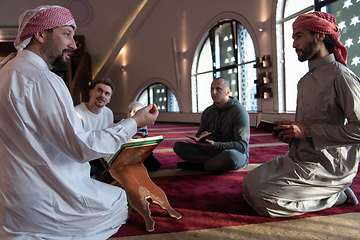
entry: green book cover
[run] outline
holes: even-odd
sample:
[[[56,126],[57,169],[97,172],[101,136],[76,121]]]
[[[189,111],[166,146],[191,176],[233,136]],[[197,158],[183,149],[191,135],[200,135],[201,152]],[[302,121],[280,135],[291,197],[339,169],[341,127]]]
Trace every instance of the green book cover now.
[[[106,166],[110,167],[114,161],[121,153],[127,149],[138,148],[139,152],[142,147],[153,145],[154,147],[153,146],[154,150],[162,141],[163,140],[163,136],[161,135],[157,136],[144,138],[132,139],[131,139],[122,145],[120,149],[115,153],[111,155],[102,158],[102,160],[108,165]]]

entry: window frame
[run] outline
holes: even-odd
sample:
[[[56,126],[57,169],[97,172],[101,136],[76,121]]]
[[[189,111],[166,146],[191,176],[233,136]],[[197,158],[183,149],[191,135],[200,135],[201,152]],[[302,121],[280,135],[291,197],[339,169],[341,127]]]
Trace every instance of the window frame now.
[[[166,97],[165,110],[158,108],[159,112],[169,112],[169,109],[174,108],[174,109],[178,108],[179,110],[179,104],[176,106],[170,107],[169,98],[171,97],[168,95],[172,94],[176,101],[178,103],[177,97],[175,95],[173,91],[165,84],[161,82],[157,81],[148,85],[140,91],[138,93],[136,99],[136,101],[140,101],[143,94],[146,92],[147,96],[147,104],[154,103],[156,104],[156,101],[154,101],[156,92],[154,93],[152,98],[151,98],[150,89],[152,87],[155,85],[163,85],[165,88],[165,93],[164,93]],[[170,111],[175,113],[180,111]]]
[[[198,73],[199,63],[199,57],[203,48],[206,43],[206,40],[210,37],[209,34],[210,30],[215,27],[220,23],[228,21],[234,21],[240,23],[247,31],[251,38],[254,48],[255,56],[259,56],[259,46],[257,37],[253,29],[247,20],[241,15],[237,13],[229,12],[224,12],[214,17],[203,29],[194,45],[193,57],[192,62],[190,73],[190,79],[191,83],[189,84],[190,88],[191,96],[191,113],[199,113],[203,112],[199,110],[199,101],[194,102],[194,98],[198,99],[198,89],[193,89],[198,86],[193,85],[193,78],[203,74],[209,73],[213,73],[213,79],[215,73],[218,72],[233,68],[238,68],[238,67],[249,63],[256,62],[256,60],[242,63],[237,63],[238,58],[236,55],[236,64],[229,66],[223,67],[215,70],[213,65],[213,69],[205,72]],[[239,77],[237,77],[237,88],[239,91]],[[257,100],[257,104],[259,107],[259,100]],[[194,105],[195,103],[196,110],[194,110]],[[249,81],[256,80],[253,79]],[[239,98],[241,97],[239,93]],[[237,33],[234,35],[237,36]],[[233,26],[232,29],[233,32]],[[238,49],[235,50],[238,51]]]
[[[277,60],[275,63],[274,72],[278,77],[277,85],[278,83],[277,90],[278,94],[277,101],[276,105],[274,100],[274,108],[276,108],[278,112],[288,112],[286,109],[286,91],[285,93],[286,86],[286,82],[285,73],[286,75],[285,62],[286,60],[284,56],[285,53],[284,48],[284,22],[285,22],[307,12],[312,11],[321,11],[321,8],[340,0],[314,0],[314,4],[312,6],[303,9],[285,18],[283,17],[284,15],[286,3],[287,0],[278,0],[273,9],[274,22],[273,26],[274,32],[272,33],[276,41],[273,42],[273,46],[274,52]],[[281,42],[279,45],[278,38],[279,40],[278,33],[276,29],[278,23],[281,23]],[[279,10],[281,13],[281,19],[278,18]],[[282,56],[277,55],[280,51],[282,52]],[[279,46],[281,43],[281,50]],[[283,99],[283,102],[280,100]]]

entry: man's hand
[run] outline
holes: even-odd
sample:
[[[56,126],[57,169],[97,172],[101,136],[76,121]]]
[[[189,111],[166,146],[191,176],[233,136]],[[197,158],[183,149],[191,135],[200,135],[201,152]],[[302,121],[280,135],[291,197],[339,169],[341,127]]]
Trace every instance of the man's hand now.
[[[290,143],[296,138],[301,139],[306,138],[306,130],[308,126],[308,125],[298,121],[277,121],[273,123],[279,125],[275,127],[274,126],[274,130],[281,130],[277,137],[279,140],[285,143]]]
[[[201,145],[201,146],[209,148],[213,148],[214,146],[214,141],[209,139],[205,139],[205,140],[200,142],[198,141],[195,143],[200,145]],[[199,137],[200,138],[205,135],[209,133],[208,131],[205,131],[201,133]]]
[[[149,104],[149,105],[137,111],[133,117],[132,117],[137,123],[137,127],[143,127],[154,124],[159,114],[159,112],[155,104]]]
[[[211,148],[215,147],[214,146],[214,141],[209,139],[205,139],[205,142],[201,143],[202,142],[196,142],[196,144],[198,144],[204,147]]]
[[[208,134],[210,132],[207,131],[205,131],[201,133],[199,137],[200,138],[204,135]]]

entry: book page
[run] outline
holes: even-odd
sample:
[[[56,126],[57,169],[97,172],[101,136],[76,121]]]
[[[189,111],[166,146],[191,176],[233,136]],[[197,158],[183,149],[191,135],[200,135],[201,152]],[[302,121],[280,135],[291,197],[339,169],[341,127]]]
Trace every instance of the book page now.
[[[196,141],[198,141],[198,138],[194,136],[186,134],[185,136]]]
[[[186,134],[185,136],[194,140],[198,142],[202,140],[202,142],[204,142],[206,138],[210,135],[211,135],[211,132],[209,132],[207,133],[202,135],[198,138],[195,136],[190,135]]]
[[[110,154],[112,155],[107,155],[109,156],[102,157],[104,161],[105,159],[106,163],[109,163],[112,158],[113,158],[114,154]]]
[[[259,125],[261,121],[263,121],[267,122],[272,123],[276,121],[289,121],[289,120],[281,118],[276,117],[271,115],[259,113],[257,117],[257,121],[256,126],[258,126]]]
[[[163,136],[161,135],[157,136],[156,136],[144,138],[138,138],[134,139],[132,138],[125,143],[123,144],[138,143],[145,142],[161,139],[163,139]]]

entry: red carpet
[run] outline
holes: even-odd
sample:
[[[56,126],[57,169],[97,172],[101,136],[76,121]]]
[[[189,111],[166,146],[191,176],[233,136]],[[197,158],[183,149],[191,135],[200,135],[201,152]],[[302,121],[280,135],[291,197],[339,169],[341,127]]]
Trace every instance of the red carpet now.
[[[155,183],[165,191],[172,206],[176,210],[183,215],[183,219],[177,220],[170,218],[165,210],[161,210],[157,205],[151,204],[152,217],[156,223],[154,233],[146,233],[144,221],[138,213],[132,212],[128,221],[113,237],[117,237],[141,235],[166,233],[184,231],[196,230],[259,223],[271,222],[310,217],[356,212],[360,212],[360,204],[356,206],[346,204],[321,211],[290,218],[270,218],[258,216],[254,210],[246,203],[242,196],[243,192],[241,184],[243,177],[247,172],[232,172],[221,176],[209,175],[196,175],[165,177],[158,177],[152,178]],[[352,186],[353,191],[360,197],[360,177],[356,177]]]
[[[168,177],[153,177],[152,180],[166,193],[170,203],[174,209],[183,215],[182,219],[178,220],[170,218],[165,210],[160,209],[157,205],[151,204],[152,217],[156,223],[154,232],[150,233],[146,232],[144,221],[140,215],[133,210],[128,221],[113,237],[118,237],[142,235],[166,233],[195,230],[260,223],[280,221],[292,219],[339,214],[354,212],[360,212],[360,204],[356,206],[346,204],[318,212],[310,213],[300,216],[289,218],[278,218],[274,219],[258,216],[254,210],[249,206],[243,198],[242,180],[247,172],[230,172],[220,176],[207,174],[201,175],[170,176]],[[176,163],[182,160],[171,150],[174,143],[180,139],[177,138],[184,138],[184,132],[195,134],[198,126],[197,124],[157,124],[149,128],[149,136],[160,135],[164,135],[164,140],[157,149],[166,152],[155,152],[154,155],[162,164],[161,169],[176,169]],[[261,163],[272,159],[280,155],[284,155],[289,149],[288,145],[272,146],[261,146],[250,147],[250,163]],[[276,139],[252,128],[251,133],[250,144],[279,143]],[[357,175],[351,187],[357,196],[360,196],[360,177]]]
[[[278,156],[284,155],[290,148],[286,145],[281,146],[261,147],[251,147],[249,154],[249,163],[262,163],[270,160]],[[159,153],[159,152],[154,153],[154,156],[162,163],[161,170],[168,169],[177,169],[176,162],[184,161],[176,155],[173,151],[169,152],[163,152]],[[172,147],[175,141],[168,141],[164,140],[157,149],[173,148]],[[162,145],[164,141],[166,144]]]
[[[162,164],[161,169],[177,169],[176,163],[182,160],[174,153],[172,151],[173,146],[176,141],[193,141],[183,136],[186,134],[190,134],[195,135],[197,131],[199,124],[170,124],[156,124],[148,128],[149,136],[163,135],[164,139],[161,144],[157,148],[157,150],[167,150],[167,152],[155,152],[154,155]],[[256,144],[260,144],[275,143],[280,144],[280,142],[269,134],[257,130],[252,128],[251,131],[250,144],[249,159],[249,163],[262,163],[270,160],[278,156],[283,155],[290,149],[287,145],[273,146],[269,146],[253,147],[250,145]]]
[[[282,146],[278,146],[258,147],[250,147],[249,154],[249,163],[263,163],[270,160],[276,158],[274,157],[285,155],[285,153],[289,150],[289,146],[287,145],[283,145]]]
[[[174,152],[166,152],[164,153],[154,153],[154,155],[161,163],[162,164],[160,170],[169,169],[177,169],[177,162],[184,161],[178,157]]]

